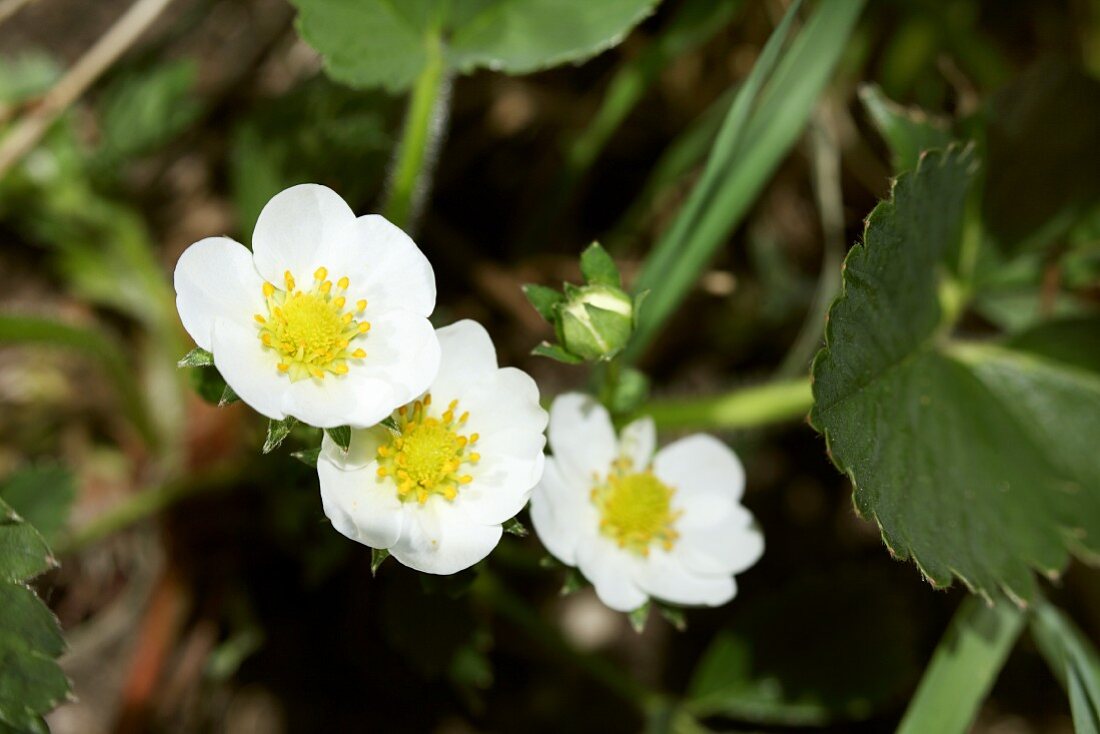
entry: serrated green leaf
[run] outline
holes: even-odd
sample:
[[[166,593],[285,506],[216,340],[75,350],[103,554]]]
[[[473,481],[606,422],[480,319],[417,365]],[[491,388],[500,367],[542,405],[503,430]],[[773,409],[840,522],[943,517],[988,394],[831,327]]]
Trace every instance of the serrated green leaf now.
[[[531,354],[546,357],[567,364],[579,364],[583,362],[583,359],[565,350],[562,346],[546,342],[542,342],[532,350]]]
[[[55,564],[45,540],[38,531],[15,512],[4,500],[0,499],[0,582],[17,583],[31,579],[52,568]]]
[[[67,523],[71,505],[75,497],[76,489],[72,473],[59,466],[37,466],[18,471],[0,483],[0,497],[26,521],[40,532],[43,537],[52,541]]]
[[[947,121],[929,114],[920,109],[903,107],[886,97],[877,85],[865,84],[859,90],[860,99],[869,116],[890,149],[893,169],[897,173],[915,168],[922,151],[945,148],[952,140],[951,128]]]
[[[1035,584],[1030,568],[1054,575],[1067,563],[1069,550],[1081,556],[1100,555],[1100,457],[1095,450],[1100,402],[1100,375],[1047,357],[991,344],[967,344],[948,340],[939,299],[941,259],[959,240],[965,195],[973,174],[970,152],[953,149],[927,155],[915,172],[898,178],[892,201],[881,203],[869,216],[863,244],[854,247],[845,262],[844,291],[830,309],[826,345],[814,362],[812,425],[824,434],[834,464],[853,479],[857,509],[880,526],[884,541],[899,558],[912,558],[934,585],[948,585],[958,576],[973,590],[989,597],[1003,592],[1016,600],[1032,598]]]
[[[9,727],[19,731],[46,732],[41,716],[65,698],[69,691],[69,684],[55,659],[65,648],[57,620],[52,613],[24,583],[55,564],[43,537],[11,509],[4,501],[0,499],[0,608],[3,612],[0,616],[0,728]]]
[[[214,362],[212,353],[204,349],[196,347],[189,352],[177,362],[177,366],[181,368],[214,366]]]
[[[528,529],[516,518],[511,518],[503,523],[503,532],[520,537],[527,537],[529,533]]]
[[[650,614],[651,608],[651,602],[647,601],[641,606],[628,613],[628,618],[632,627],[636,633],[641,634],[644,630]]]
[[[657,0],[603,0],[597,4],[582,0],[482,0],[453,3],[443,0],[403,0],[400,4],[386,0],[292,0],[299,11],[297,27],[304,40],[321,53],[328,73],[335,79],[355,87],[384,87],[396,93],[408,88],[428,63],[428,44],[446,38],[445,57],[448,68],[466,74],[483,67],[518,75],[569,62],[579,62],[612,46],[653,10]]]
[[[290,453],[292,457],[300,461],[310,467],[316,468],[320,450],[319,446],[314,448],[302,450]]]
[[[329,438],[333,441],[342,449],[346,452],[349,448],[351,440],[351,430],[349,426],[340,426],[330,429],[324,429]]]
[[[594,242],[582,252],[580,259],[580,268],[587,284],[601,284],[621,288],[621,279],[619,269],[610,255],[598,242]]]
[[[286,438],[297,423],[296,419],[292,417],[288,417],[282,420],[269,420],[267,433],[262,451],[265,454],[269,453],[277,448]]]
[[[556,319],[556,306],[565,300],[562,293],[551,288],[535,284],[528,284],[523,286],[523,291],[528,300],[538,313],[548,322],[554,323]]]
[[[377,549],[371,548],[371,570],[372,576],[376,575],[379,568],[382,564],[390,555],[389,549]]]

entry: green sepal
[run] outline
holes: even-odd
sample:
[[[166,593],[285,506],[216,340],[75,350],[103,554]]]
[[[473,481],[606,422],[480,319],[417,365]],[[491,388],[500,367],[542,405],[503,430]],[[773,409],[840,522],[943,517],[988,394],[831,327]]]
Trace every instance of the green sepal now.
[[[621,288],[621,279],[620,272],[612,257],[607,252],[598,242],[594,242],[584,250],[580,257],[580,268],[587,284],[602,284],[617,288]]]
[[[232,387],[226,384],[224,388],[221,396],[218,402],[218,407],[224,407],[240,401],[239,397]]]
[[[279,447],[289,434],[298,420],[292,417],[288,417],[282,420],[269,420],[267,435],[262,449],[262,453],[267,454]]]
[[[564,301],[564,295],[560,292],[548,287],[535,284],[526,284],[521,288],[528,300],[538,313],[547,321],[551,323],[555,323],[557,306]]]
[[[200,367],[206,367],[215,365],[212,353],[202,348],[195,348],[189,352],[176,363],[179,368]]]
[[[613,311],[586,304],[585,309],[588,314],[594,328],[603,340],[606,346],[599,358],[603,360],[609,360],[624,349],[633,331],[633,318]]]
[[[661,616],[675,629],[679,632],[684,632],[687,628],[686,616],[684,610],[678,607],[674,607],[658,602],[655,605]]]
[[[531,354],[533,355],[546,357],[567,364],[579,364],[583,362],[583,359],[569,352],[559,345],[543,342],[532,350]]]
[[[587,582],[582,573],[576,568],[572,567],[568,567],[559,594],[562,596],[568,596],[578,591],[586,586]]]
[[[310,467],[315,468],[317,465],[320,452],[320,447],[309,448],[290,453],[292,457],[300,461]]]
[[[640,634],[644,631],[651,609],[651,602],[647,600],[644,604],[628,613],[628,617],[631,625],[636,633]]]
[[[529,533],[528,529],[516,518],[511,518],[503,523],[503,532],[520,537],[527,537]]]
[[[346,453],[350,447],[351,435],[351,428],[345,425],[327,429],[325,429],[325,433]]]
[[[371,548],[371,563],[370,565],[372,577],[376,575],[379,568],[386,559],[390,557],[390,553],[388,549],[383,549]]]

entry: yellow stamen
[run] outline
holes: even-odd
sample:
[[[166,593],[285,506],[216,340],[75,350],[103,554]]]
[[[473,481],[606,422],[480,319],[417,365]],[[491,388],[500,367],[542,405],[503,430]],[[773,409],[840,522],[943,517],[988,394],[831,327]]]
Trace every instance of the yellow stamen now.
[[[465,448],[471,441],[470,437],[459,434],[459,427],[453,419],[457,401],[451,401],[449,409],[440,414],[433,411],[433,400],[431,394],[425,394],[422,398],[398,409],[392,417],[396,425],[396,430],[389,442],[379,447],[376,452],[380,467],[386,469],[387,473],[378,477],[394,476],[398,497],[404,501],[416,500],[420,504],[426,504],[434,494],[452,502],[458,495],[461,487],[474,481],[474,476],[467,471],[480,459],[480,455],[465,455]],[[461,472],[465,465],[467,473]]]

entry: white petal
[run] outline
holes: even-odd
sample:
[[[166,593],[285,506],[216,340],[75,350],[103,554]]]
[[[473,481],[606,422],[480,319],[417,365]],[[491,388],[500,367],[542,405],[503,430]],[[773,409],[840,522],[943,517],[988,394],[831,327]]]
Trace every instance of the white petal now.
[[[654,597],[676,604],[718,606],[727,602],[736,595],[736,584],[730,575],[707,575],[697,574],[684,567],[675,557],[659,549],[655,549],[637,568],[636,579],[640,587]]]
[[[699,527],[683,530],[671,553],[691,570],[703,574],[733,574],[742,572],[756,563],[764,552],[764,538],[749,512],[738,505],[725,521],[716,523],[706,527]]]
[[[317,466],[323,507],[334,528],[346,537],[374,548],[389,548],[397,541],[402,532],[404,510],[392,480],[380,479],[377,475],[377,463],[372,463],[358,469],[342,469],[323,453],[318,459]]]
[[[290,381],[277,370],[277,358],[262,346],[256,328],[233,321],[220,318],[215,321],[212,345],[215,365],[225,381],[244,402],[262,415],[275,420],[281,420],[287,416],[283,409],[284,398]]]
[[[591,484],[594,474],[605,476],[616,456],[618,447],[610,417],[605,408],[589,396],[578,393],[567,393],[557,397],[551,406],[549,424],[549,439],[550,447],[567,480]]]
[[[415,243],[407,234],[380,215],[366,215],[356,221],[354,242],[343,254],[343,259],[333,259],[329,267],[333,280],[346,274],[351,282],[348,292],[349,300],[367,299],[371,314],[398,308],[426,317],[434,310],[436,298],[436,283],[433,270],[429,262]]]
[[[329,374],[321,380],[309,378],[293,382],[286,376],[281,375],[283,396],[281,407],[284,412],[309,425],[322,428],[331,428],[347,425],[357,428],[368,427],[376,424],[391,413],[393,409],[404,402],[404,393],[387,381],[370,377],[365,369],[353,367],[348,374],[338,376]]]
[[[633,468],[637,471],[641,471],[647,468],[653,457],[656,444],[656,430],[654,420],[648,417],[642,417],[630,423],[621,430],[619,442],[620,453],[623,457],[631,460]]]
[[[735,501],[739,500],[743,493],[745,482],[744,470],[735,453],[726,445],[714,437],[704,434],[696,434],[677,441],[658,451],[654,459],[654,472],[663,482],[676,489],[682,502],[687,502],[690,496],[701,493],[716,493]]]
[[[471,320],[462,320],[436,330],[441,351],[440,367],[431,387],[435,399],[444,398],[448,401],[460,397],[467,388],[491,377],[496,374],[498,366],[495,348],[488,333],[481,324]]]
[[[413,502],[405,503],[405,523],[401,537],[390,549],[392,555],[402,564],[421,572],[444,575],[456,573],[472,566],[486,557],[496,546],[502,536],[502,527],[498,525],[484,525],[472,521],[455,505],[438,496],[432,496],[424,506]]]
[[[377,457],[377,450],[381,445],[389,443],[392,437],[391,431],[384,426],[379,425],[366,429],[352,429],[349,447],[346,451],[330,438],[327,432],[323,435],[321,451],[331,462],[343,469],[350,469],[361,468],[375,461]]]
[[[634,581],[639,562],[628,553],[601,536],[584,539],[579,545],[577,551],[578,566],[585,577],[592,583],[599,598],[607,606],[617,611],[629,612],[643,605],[647,599],[647,595]]]
[[[462,468],[473,477],[473,481],[460,488],[456,501],[473,521],[484,524],[500,524],[513,517],[527,504],[534,486],[541,476],[544,465],[544,455],[540,452],[528,459],[522,460],[505,457],[484,457],[476,466]]]
[[[199,347],[212,352],[214,320],[222,318],[242,323],[251,323],[255,313],[267,314],[262,291],[263,283],[253,264],[252,254],[242,245],[225,237],[214,237],[200,240],[184,251],[177,263],[174,276],[177,308],[184,327]]]
[[[531,377],[519,369],[507,367],[493,372],[473,385],[468,385],[459,393],[437,392],[433,384],[432,393],[441,399],[432,403],[442,410],[453,397],[459,400],[458,410],[470,413],[465,431],[480,434],[478,449],[483,455],[501,455],[530,459],[545,448],[544,432],[549,417],[540,405],[537,385]]]
[[[260,213],[253,235],[253,249],[256,268],[262,277],[280,288],[284,286],[284,274],[288,269],[297,281],[299,288],[308,288],[318,267],[327,266],[335,279],[340,277],[334,266],[340,264],[357,243],[357,227],[355,214],[339,195],[327,187],[315,184],[301,184],[284,190],[272,198]]]
[[[439,371],[441,355],[440,344],[435,331],[428,319],[408,311],[394,310],[371,319],[372,328],[365,338],[356,339],[354,344],[365,349],[367,356],[361,364],[351,368],[361,370],[369,377],[390,382],[401,396],[400,402],[390,407],[390,411],[412,400],[426,391]]]
[[[549,552],[562,562],[571,566],[577,566],[577,549],[583,538],[593,536],[598,520],[596,511],[588,497],[589,487],[568,483],[563,476],[555,459],[547,458],[543,474],[531,497],[531,518],[537,535]]]

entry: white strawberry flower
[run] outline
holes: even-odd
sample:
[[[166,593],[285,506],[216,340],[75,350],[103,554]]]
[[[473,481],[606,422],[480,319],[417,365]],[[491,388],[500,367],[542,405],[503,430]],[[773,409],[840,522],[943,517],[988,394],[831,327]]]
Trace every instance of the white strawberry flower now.
[[[579,568],[606,606],[624,613],[641,607],[650,596],[672,604],[719,606],[736,595],[734,575],[753,565],[763,552],[763,537],[750,513],[740,503],[745,478],[741,463],[731,449],[713,437],[702,434],[688,436],[657,451],[654,421],[645,417],[626,426],[617,439],[608,411],[589,397],[574,393],[559,396],[551,406],[549,428],[550,457],[532,498],[531,515],[538,538],[559,561]]]
[[[406,234],[378,214],[357,217],[339,195],[322,185],[302,184],[283,191],[272,198],[260,213],[253,236],[253,251],[226,237],[209,237],[190,246],[180,258],[175,271],[176,304],[183,324],[198,346],[213,353],[215,365],[235,394],[259,413],[276,420],[290,416],[317,427],[371,426],[423,391],[435,375],[439,361],[439,345],[428,318],[435,306],[435,276],[426,258]]]
[[[426,393],[393,413],[391,424],[353,431],[347,453],[326,435],[317,464],[323,508],[337,531],[375,549],[387,549],[400,563],[425,573],[454,574],[484,559],[500,541],[503,523],[516,515],[527,502],[543,471],[547,412],[540,407],[538,388],[530,376],[514,367],[498,368],[494,346],[486,330],[476,322],[465,320],[437,330],[442,356],[439,372]]]

